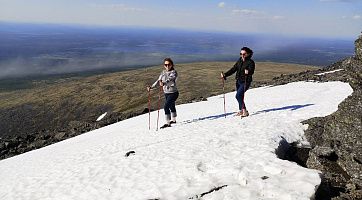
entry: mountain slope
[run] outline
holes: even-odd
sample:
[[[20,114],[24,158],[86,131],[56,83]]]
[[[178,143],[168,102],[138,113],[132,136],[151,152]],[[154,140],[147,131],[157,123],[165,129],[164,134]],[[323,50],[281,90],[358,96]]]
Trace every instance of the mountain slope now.
[[[76,77],[58,80],[50,85],[47,80],[31,82],[34,88],[9,92],[0,92],[0,160],[9,157],[54,143],[80,134],[142,113],[147,106],[147,96],[146,85],[152,84],[158,76],[164,66],[157,66],[147,68],[80,78]],[[221,94],[222,88],[219,76],[221,71],[229,69],[234,63],[230,62],[202,62],[196,63],[177,64],[176,68],[179,74],[178,88],[181,94],[176,104],[180,104],[200,100],[213,95]],[[294,73],[316,68],[302,65],[278,63],[258,62],[254,79],[253,87],[278,75]],[[226,81],[226,91],[233,91],[235,87],[235,81]],[[106,112],[108,113],[104,120],[95,122],[98,116]],[[157,101],[151,101],[155,108]],[[157,91],[151,95],[157,97]]]
[[[223,96],[211,97],[206,101],[176,106],[179,114],[178,123],[173,127],[155,131],[157,111],[151,113],[151,130],[148,130],[148,114],[146,114],[104,127],[50,146],[0,161],[0,199],[154,199],[196,199],[201,196],[206,199],[309,199],[313,196],[317,186],[320,182],[318,171],[303,168],[291,162],[278,159],[275,152],[284,141],[291,142],[295,141],[304,142],[304,131],[307,127],[300,122],[313,117],[323,117],[336,111],[339,103],[352,93],[352,89],[347,83],[337,82],[318,83],[312,82],[297,82],[279,86],[251,89],[246,94],[246,102],[251,114],[249,117],[241,119],[232,115],[237,107],[234,92],[226,94],[226,103],[227,117],[223,115]],[[130,151],[134,151],[128,157],[124,156]]]

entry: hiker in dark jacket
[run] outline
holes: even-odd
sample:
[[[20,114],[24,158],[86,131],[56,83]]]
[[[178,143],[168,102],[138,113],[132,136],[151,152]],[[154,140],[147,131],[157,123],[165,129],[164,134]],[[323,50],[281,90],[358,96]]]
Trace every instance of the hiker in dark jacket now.
[[[254,73],[255,67],[255,63],[251,58],[253,54],[253,52],[250,48],[246,47],[242,47],[240,53],[240,57],[233,67],[225,73],[221,73],[221,78],[224,78],[226,81],[226,78],[236,72],[236,77],[235,75],[236,83],[236,98],[238,102],[239,106],[239,110],[236,115],[238,116],[245,117],[249,115],[249,114],[246,108],[244,100],[244,95],[245,93],[249,88],[251,84],[252,80],[252,76]]]
[[[165,111],[166,124],[165,124],[159,128],[163,128],[170,127],[172,123],[176,123],[176,119],[177,115],[176,111],[175,102],[179,95],[179,93],[176,85],[177,77],[178,76],[177,72],[174,68],[174,66],[173,62],[171,58],[165,58],[164,61],[164,66],[165,70],[162,71],[159,77],[154,83],[152,86],[147,87],[148,91],[154,88],[158,85],[162,88],[165,96],[164,113]]]

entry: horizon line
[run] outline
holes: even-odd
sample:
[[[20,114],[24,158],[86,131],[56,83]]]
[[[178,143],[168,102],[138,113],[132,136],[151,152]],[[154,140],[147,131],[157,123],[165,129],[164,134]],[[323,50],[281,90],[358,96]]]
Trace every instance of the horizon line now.
[[[229,31],[225,31],[206,29],[179,28],[173,27],[168,27],[152,26],[130,25],[110,25],[92,24],[70,23],[62,23],[40,22],[30,22],[10,21],[6,21],[0,20],[0,24],[30,25],[41,26],[51,26],[68,27],[90,29],[100,28],[105,29],[111,29],[115,30],[124,28],[141,29],[147,29],[162,30],[164,29],[176,31],[202,33],[217,33],[222,34],[243,35],[241,34],[248,35],[255,35],[274,36],[290,38],[297,38],[320,39],[331,39],[350,40],[354,40],[358,38],[358,37],[362,35],[362,31],[355,36],[343,36],[339,37],[335,36],[319,35],[299,34],[287,33],[263,32],[243,32]]]

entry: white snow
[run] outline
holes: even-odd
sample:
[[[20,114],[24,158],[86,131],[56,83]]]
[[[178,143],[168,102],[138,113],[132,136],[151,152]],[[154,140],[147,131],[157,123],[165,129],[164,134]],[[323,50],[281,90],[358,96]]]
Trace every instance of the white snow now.
[[[103,119],[107,114],[107,112],[104,113],[100,116],[98,117],[96,121],[99,121]]]
[[[143,115],[95,130],[71,139],[17,156],[0,161],[0,200],[114,200],[123,199],[128,200],[141,199],[198,199],[200,195],[219,187],[220,189],[204,195],[201,199],[243,199],[307,200],[311,198],[320,182],[319,171],[303,168],[292,162],[278,159],[275,151],[283,137],[289,142],[304,140],[303,135],[307,125],[302,125],[301,121],[314,117],[326,116],[336,111],[339,103],[352,93],[352,89],[347,83],[337,82],[318,83],[314,82],[298,82],[280,86],[258,88],[247,91],[245,99],[251,116],[241,119],[232,115],[237,110],[237,103],[234,97],[235,92],[226,94],[226,108],[228,115],[224,119],[222,95],[211,97],[207,101],[178,105],[178,123],[172,127],[156,131],[157,112],[151,112],[151,131],[148,130],[148,114]],[[126,158],[125,154],[130,151],[135,151]]]
[[[333,73],[344,70],[345,69],[336,69],[338,70],[334,70],[321,73],[315,74],[315,75],[319,76],[327,74]]]

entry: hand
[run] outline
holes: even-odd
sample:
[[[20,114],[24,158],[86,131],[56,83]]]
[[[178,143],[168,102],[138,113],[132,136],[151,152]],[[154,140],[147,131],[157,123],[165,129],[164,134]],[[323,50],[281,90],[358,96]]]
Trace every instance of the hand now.
[[[221,72],[221,78],[225,79],[225,76],[223,72]]]
[[[150,86],[147,86],[147,90],[148,92],[152,89],[151,88]]]
[[[246,68],[245,70],[245,74],[248,74],[248,70]]]
[[[162,81],[159,81],[159,84],[161,87],[165,85],[164,84]]]

